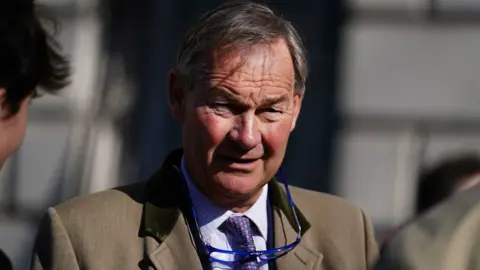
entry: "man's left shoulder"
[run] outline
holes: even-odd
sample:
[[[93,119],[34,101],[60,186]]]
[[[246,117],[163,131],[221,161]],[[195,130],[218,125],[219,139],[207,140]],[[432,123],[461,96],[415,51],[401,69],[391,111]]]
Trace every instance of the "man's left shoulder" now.
[[[334,195],[316,191],[306,189],[297,187],[290,187],[290,191],[293,199],[296,205],[301,209],[316,211],[323,210],[321,211],[334,210],[334,212],[343,211],[351,212],[361,212],[362,210],[356,205],[350,202],[343,198]]]
[[[313,226],[317,225],[324,226],[332,225],[338,228],[353,227],[362,228],[365,224],[367,218],[363,210],[358,206],[350,202],[343,198],[329,194],[305,189],[296,187],[291,187],[290,189],[293,201],[300,211]]]
[[[370,220],[361,208],[350,202],[342,198],[332,195],[300,188],[292,187],[291,190],[292,199],[310,226],[309,230],[305,235],[305,239],[306,243],[323,254],[325,263],[331,265],[333,269],[370,269],[371,265],[376,259],[378,252],[377,245],[374,237],[373,228]]]

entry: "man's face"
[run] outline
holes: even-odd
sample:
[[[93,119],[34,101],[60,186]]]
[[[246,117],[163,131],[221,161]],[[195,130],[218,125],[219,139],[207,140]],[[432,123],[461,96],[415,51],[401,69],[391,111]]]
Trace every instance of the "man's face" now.
[[[5,105],[5,100],[6,94],[5,89],[0,89],[0,156],[0,168],[6,160],[14,151],[18,149],[24,137],[26,128],[28,105],[30,98],[27,98],[21,103],[19,111],[14,115],[10,115],[8,109]]]
[[[247,55],[238,50],[221,56],[214,53],[211,67],[207,70],[203,70],[201,77],[192,90],[185,90],[180,94],[171,78],[171,98],[173,115],[183,123],[183,142],[185,159],[190,176],[211,199],[220,196],[234,200],[246,199],[259,194],[262,187],[271,179],[278,169],[284,157],[289,136],[295,125],[300,109],[302,96],[294,92],[294,72],[292,60],[287,46],[282,39],[272,44],[263,44],[255,46]]]

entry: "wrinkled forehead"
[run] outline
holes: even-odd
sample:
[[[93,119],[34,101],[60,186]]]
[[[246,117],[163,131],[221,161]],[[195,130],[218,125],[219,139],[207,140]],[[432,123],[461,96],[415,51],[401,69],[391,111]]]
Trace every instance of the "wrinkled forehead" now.
[[[283,39],[275,42],[257,44],[247,48],[238,48],[226,51],[218,50],[212,54],[210,63],[201,70],[201,76],[203,80],[208,82],[212,87],[219,86],[224,86],[230,88],[249,88],[256,87],[287,90],[288,91],[293,90],[294,86],[294,69],[292,60],[287,46]]]

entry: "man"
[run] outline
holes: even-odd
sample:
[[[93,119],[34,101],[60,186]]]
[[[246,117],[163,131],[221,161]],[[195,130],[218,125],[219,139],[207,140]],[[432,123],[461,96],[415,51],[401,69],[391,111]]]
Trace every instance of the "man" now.
[[[298,35],[290,23],[277,16],[265,6],[246,1],[227,3],[204,15],[185,36],[178,55],[176,68],[169,73],[169,98],[172,115],[183,127],[183,150],[175,151],[168,156],[162,167],[149,181],[72,200],[49,210],[40,227],[33,256],[34,269],[207,269],[329,269],[333,270],[368,269],[377,252],[370,222],[361,209],[335,197],[297,188],[284,189],[275,176],[282,162],[290,133],[294,128],[301,106],[307,74],[305,51]]]
[[[448,270],[452,269],[459,270],[480,270],[480,186],[478,185],[456,195],[425,213],[417,219],[406,225],[382,250],[382,254],[374,270]]]
[[[42,26],[34,11],[35,6],[32,0],[17,0],[15,1],[0,1],[0,8],[0,169],[9,156],[18,149],[25,135],[28,105],[30,100],[38,94],[37,87],[41,87],[45,92],[54,93],[68,84],[69,70],[69,63],[60,53],[60,47]],[[12,269],[11,263],[4,252],[0,250],[0,269]]]

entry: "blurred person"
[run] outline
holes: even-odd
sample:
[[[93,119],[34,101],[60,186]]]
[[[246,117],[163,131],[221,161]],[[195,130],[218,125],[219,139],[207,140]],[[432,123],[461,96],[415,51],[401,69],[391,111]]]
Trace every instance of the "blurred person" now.
[[[429,227],[428,222],[439,219],[438,217],[433,218],[434,214],[428,214],[429,210],[451,197],[477,186],[480,182],[480,157],[475,153],[459,153],[443,159],[429,168],[424,169],[419,178],[419,185],[417,193],[416,208],[416,213],[415,217],[405,223],[398,231],[385,241],[382,250],[396,250],[399,241],[405,240],[394,240],[398,238],[402,239],[402,235],[409,235],[434,234],[427,239],[434,239],[444,237],[454,237],[450,235],[457,234],[457,230],[461,230],[454,224],[459,223],[468,218],[468,213],[463,216],[449,217],[453,215],[441,211],[454,211],[452,210],[435,210],[435,214],[439,212],[447,217],[438,221],[441,225]],[[465,210],[459,208],[458,212],[470,211],[468,207],[474,208],[475,200],[472,200],[468,205],[450,206],[442,206],[441,209],[457,209],[454,207],[465,207]],[[431,268],[420,267],[418,262],[413,262],[414,268],[408,268],[403,264],[402,268],[393,268],[396,269],[437,269]],[[441,226],[448,226],[444,224],[449,224],[449,231],[442,231],[438,236],[430,231],[443,230]],[[416,250],[417,241],[411,241],[407,245],[409,249]],[[422,232],[417,232],[418,227],[422,229]],[[441,244],[448,247],[448,243]],[[429,262],[422,261],[422,265]],[[425,244],[422,244],[422,248],[425,248]],[[433,245],[430,249],[436,249]],[[447,239],[442,241],[451,241]],[[420,239],[417,243],[421,243]]]
[[[0,125],[0,168],[6,160],[20,145],[24,137],[26,128],[28,105],[31,99],[39,94],[38,86],[47,93],[54,93],[68,84],[69,70],[69,62],[61,55],[59,45],[42,26],[35,12],[35,6],[33,0],[18,0],[14,1],[1,1],[0,6]]]
[[[468,190],[454,195],[450,198],[422,214],[419,218],[414,220],[408,224],[383,248],[379,259],[373,270],[480,270],[480,185],[476,185]]]
[[[432,167],[424,171],[420,176],[417,197],[416,213],[421,214],[435,205],[453,195],[468,189],[480,183],[480,156],[475,153],[460,153],[442,160]]]
[[[49,35],[40,22],[35,12],[35,6],[33,0],[17,0],[15,1],[0,1],[0,8],[0,170],[4,163],[19,147],[24,137],[26,128],[28,105],[31,99],[38,95],[38,87],[49,93],[55,92],[68,84],[69,70],[69,63],[60,53],[60,47],[53,37]],[[12,264],[4,252],[0,250],[0,269],[12,269]]]
[[[436,163],[431,167],[424,168],[418,178],[418,187],[416,197],[416,207],[413,219],[420,215],[439,203],[458,193],[466,190],[480,183],[480,157],[477,153],[459,153],[443,159]],[[402,225],[389,232],[382,243],[382,246],[388,243],[398,230],[405,226]],[[404,223],[406,224],[410,223],[410,220]]]
[[[178,54],[176,66],[168,75],[168,96],[172,115],[183,126],[182,149],[169,154],[160,170],[148,181],[73,199],[48,210],[40,225],[34,249],[32,269],[245,269],[323,269],[338,270],[371,268],[377,253],[371,222],[360,208],[334,196],[288,186],[280,168],[290,133],[294,130],[304,94],[307,71],[306,51],[296,31],[289,22],[276,15],[266,6],[247,1],[237,1],[224,4],[205,14],[185,35]]]

